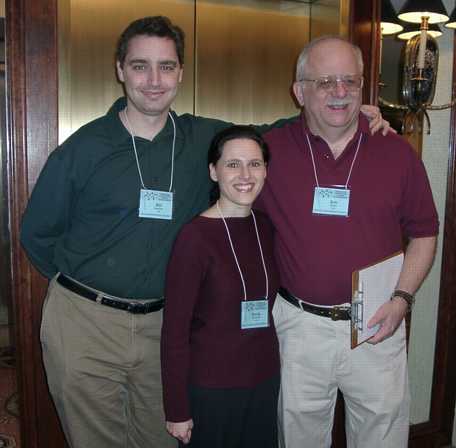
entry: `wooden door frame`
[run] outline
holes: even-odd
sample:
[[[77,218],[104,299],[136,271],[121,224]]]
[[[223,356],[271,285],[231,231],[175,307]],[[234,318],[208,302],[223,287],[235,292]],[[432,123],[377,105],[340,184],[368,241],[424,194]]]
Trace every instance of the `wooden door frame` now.
[[[64,439],[48,392],[42,363],[39,333],[41,318],[41,308],[46,289],[47,283],[31,266],[20,246],[19,237],[20,220],[33,186],[49,153],[57,144],[58,91],[57,78],[57,0],[6,0],[6,52],[8,126],[7,130],[9,199],[12,260],[12,290],[18,375],[18,386],[20,397],[20,413],[21,443],[28,448],[60,448],[64,446]]]
[[[19,237],[20,220],[30,193],[47,156],[57,146],[58,132],[58,78],[57,0],[6,0],[6,28],[8,131],[7,135],[9,200],[11,233],[13,311],[15,317],[19,387],[21,399],[21,428],[23,445],[29,448],[59,448],[64,446],[64,440],[46,386],[39,341],[39,329],[41,318],[41,307],[47,285],[43,278],[32,268],[20,246]],[[456,392],[456,358],[456,299],[456,252],[456,178],[455,174],[456,156],[456,110],[452,110],[449,155],[446,210],[443,238],[443,250],[438,324],[430,420],[412,427],[409,447],[438,447],[451,442]],[[364,52],[366,85],[364,101],[375,103],[377,97],[380,0],[352,0],[351,36]],[[456,58],[453,67],[453,79],[456,79]]]
[[[456,180],[455,170],[456,166],[456,107],[453,107],[450,122],[450,138],[448,158],[448,166],[447,191],[443,232],[440,236],[443,248],[437,331],[436,338],[431,404],[429,421],[411,426],[409,448],[435,448],[450,445],[452,436],[456,397],[456,359],[454,355],[456,351]],[[375,104],[378,97],[380,32],[380,24],[381,0],[351,0],[351,37],[353,42],[360,46],[363,53],[365,64],[364,74],[365,78],[365,88],[363,100]],[[456,52],[453,50],[453,96],[456,95]],[[453,47],[456,49],[456,36]]]

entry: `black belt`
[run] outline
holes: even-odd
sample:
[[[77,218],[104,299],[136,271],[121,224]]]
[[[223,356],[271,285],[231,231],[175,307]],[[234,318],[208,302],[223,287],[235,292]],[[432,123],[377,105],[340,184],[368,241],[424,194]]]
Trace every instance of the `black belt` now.
[[[347,306],[320,307],[315,305],[308,304],[300,300],[294,296],[287,290],[281,287],[279,290],[279,294],[288,302],[293,305],[302,310],[319,316],[331,318],[333,320],[351,320],[351,307]]]
[[[144,303],[123,301],[104,296],[99,297],[99,295],[94,291],[74,281],[68,277],[60,273],[56,280],[59,284],[74,293],[82,297],[109,307],[125,311],[134,314],[146,314],[158,311],[162,309],[164,305],[164,299],[160,299],[156,301]]]

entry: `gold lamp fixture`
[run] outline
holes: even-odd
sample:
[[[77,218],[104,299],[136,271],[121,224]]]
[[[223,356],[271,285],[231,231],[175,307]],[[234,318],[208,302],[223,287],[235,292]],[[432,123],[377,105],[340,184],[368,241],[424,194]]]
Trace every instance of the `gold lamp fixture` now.
[[[398,39],[407,41],[408,40],[415,36],[420,35],[420,26],[413,24],[409,23],[404,25],[404,29],[396,35]],[[430,24],[426,34],[434,38],[438,38],[442,35],[442,31],[439,25],[435,24]]]
[[[404,30],[403,34],[408,37],[405,52],[404,66],[402,84],[402,95],[404,104],[395,104],[387,102],[380,98],[381,105],[406,111],[402,127],[404,133],[413,133],[419,124],[418,116],[424,115],[427,123],[427,131],[429,135],[431,128],[427,110],[440,110],[449,108],[454,104],[455,100],[443,105],[432,105],[435,92],[439,53],[436,39],[441,33],[440,29],[434,27],[439,23],[443,23],[449,20],[446,10],[441,0],[407,0],[398,15],[399,20],[411,23],[420,24],[419,30],[415,31],[415,35],[410,35],[408,30]],[[399,38],[406,39],[402,34]],[[456,28],[456,19],[453,24]],[[454,19],[455,10],[452,15]]]

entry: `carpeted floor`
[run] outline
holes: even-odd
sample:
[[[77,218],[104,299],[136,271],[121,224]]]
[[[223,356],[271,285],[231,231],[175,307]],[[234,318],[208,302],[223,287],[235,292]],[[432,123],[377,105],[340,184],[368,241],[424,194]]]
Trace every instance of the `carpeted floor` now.
[[[14,364],[14,357],[12,351],[8,348],[0,348],[0,448],[20,448],[20,442],[19,425],[18,414],[19,410],[16,383],[16,372]]]

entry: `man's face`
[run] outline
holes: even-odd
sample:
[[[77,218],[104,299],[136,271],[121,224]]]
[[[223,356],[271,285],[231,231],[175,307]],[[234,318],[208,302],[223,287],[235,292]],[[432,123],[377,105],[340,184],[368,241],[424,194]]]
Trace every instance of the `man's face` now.
[[[123,66],[117,61],[117,71],[119,79],[123,82],[126,93],[128,107],[148,116],[158,116],[167,114],[169,109],[177,94],[178,86],[182,79],[183,70],[179,62],[174,42],[170,39],[150,36],[136,36],[129,41],[128,49]]]
[[[318,79],[325,77],[334,86],[329,88],[325,82],[297,81],[294,85],[294,92],[300,104],[304,106],[306,119],[311,129],[324,137],[337,129],[348,131],[357,125],[358,114],[360,109],[362,89],[353,88],[353,80],[359,80],[362,74],[354,52],[350,45],[342,41],[331,40],[320,43],[312,49],[307,59],[304,79]],[[334,79],[335,75],[338,82],[334,83]],[[349,81],[344,83],[344,79]]]

